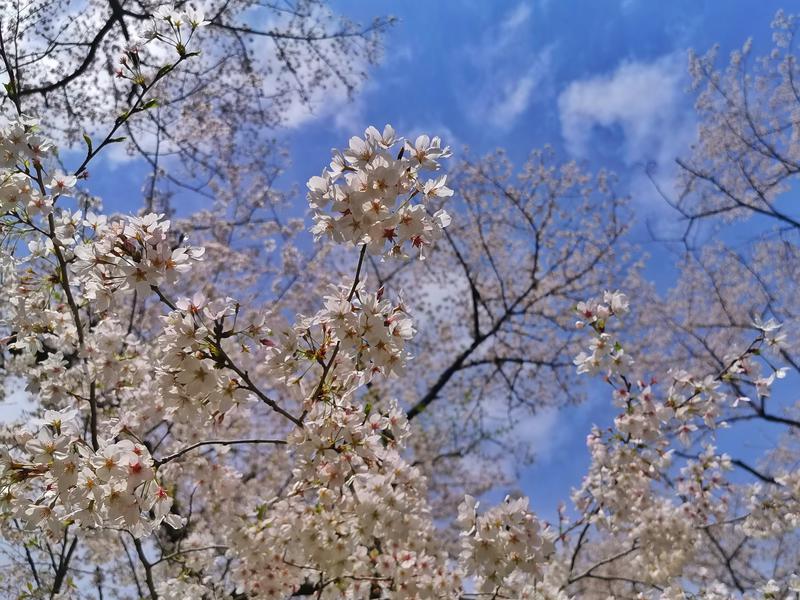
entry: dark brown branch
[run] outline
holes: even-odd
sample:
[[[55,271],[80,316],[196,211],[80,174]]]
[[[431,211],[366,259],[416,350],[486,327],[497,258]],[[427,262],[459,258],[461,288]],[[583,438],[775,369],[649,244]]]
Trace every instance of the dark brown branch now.
[[[155,465],[160,466],[177,459],[189,452],[200,447],[210,445],[220,445],[225,446],[234,445],[257,444],[262,444],[285,445],[287,441],[279,439],[237,439],[235,440],[208,440],[195,443],[179,450],[174,453],[158,459],[154,459]]]
[[[46,94],[65,86],[85,73],[94,61],[96,55],[100,45],[105,37],[117,21],[123,17],[113,13],[95,35],[89,44],[87,52],[81,64],[73,71],[59,80],[34,87],[28,88],[23,88],[18,91],[19,97],[36,94]]]
[[[69,545],[68,550],[64,554],[64,550],[66,547],[66,530],[65,532],[64,548],[62,548],[62,553],[59,559],[59,562],[50,596],[51,600],[59,593],[69,567],[69,564],[76,547],[78,539],[75,535]]]
[[[147,558],[145,554],[140,540],[134,537],[134,544],[137,554],[145,572],[145,580],[151,599],[152,600],[158,600],[159,597],[156,590],[152,572],[152,565]]]

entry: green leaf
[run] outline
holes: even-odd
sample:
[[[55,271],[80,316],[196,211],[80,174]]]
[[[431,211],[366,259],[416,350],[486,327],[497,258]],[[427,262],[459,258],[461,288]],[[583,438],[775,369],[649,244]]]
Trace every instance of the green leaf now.
[[[83,138],[88,148],[89,153],[91,154],[93,149],[93,144],[91,138],[87,135],[89,134],[83,133]]]
[[[174,65],[170,64],[167,64],[160,68],[156,76],[156,80],[164,76],[171,71]]]
[[[126,136],[122,136],[120,137],[112,138],[108,140],[108,143],[119,143],[124,141],[128,138]]]

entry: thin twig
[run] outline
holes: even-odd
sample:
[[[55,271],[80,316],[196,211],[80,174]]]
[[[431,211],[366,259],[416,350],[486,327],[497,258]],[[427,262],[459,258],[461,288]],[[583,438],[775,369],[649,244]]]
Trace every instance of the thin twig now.
[[[181,449],[171,454],[159,459],[154,459],[155,465],[160,466],[177,459],[189,452],[197,448],[208,445],[219,445],[226,446],[233,445],[256,444],[268,444],[283,445],[287,443],[285,440],[277,439],[238,439],[234,440],[208,440],[195,443]]]

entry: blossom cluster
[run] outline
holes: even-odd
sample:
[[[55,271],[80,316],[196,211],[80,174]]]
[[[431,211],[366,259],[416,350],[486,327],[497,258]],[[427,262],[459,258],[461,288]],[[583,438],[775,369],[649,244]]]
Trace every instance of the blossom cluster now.
[[[376,374],[398,374],[406,357],[404,345],[413,335],[412,323],[403,306],[383,299],[383,291],[368,293],[359,269],[354,283],[334,288],[324,301],[324,307],[311,318],[300,317],[293,327],[268,318],[261,343],[267,350],[267,366],[274,377],[296,385],[315,365],[319,383],[306,387],[303,427],[293,429],[286,441],[294,466],[286,494],[266,500],[235,549],[237,590],[259,598],[280,598],[299,593],[304,586],[321,598],[424,598],[458,597],[462,578],[469,575],[523,589],[535,580],[553,544],[523,501],[508,503],[478,519],[481,526],[467,535],[460,568],[449,566],[446,550],[438,541],[432,516],[427,507],[425,477],[402,456],[410,430],[406,417],[395,402],[361,405],[355,392]],[[419,140],[410,159],[392,159],[386,151],[394,142],[394,132],[388,127],[381,136],[371,127],[365,140],[351,139],[351,148],[338,160],[348,184],[395,176],[388,172],[393,168],[415,177],[417,168],[438,166],[433,160],[444,155],[437,141]],[[369,184],[394,202],[400,186],[407,190],[413,183],[396,176],[389,187]],[[368,233],[341,240],[382,249]],[[313,195],[315,182],[310,186],[312,207],[319,208]],[[386,214],[380,228],[392,222],[393,216]],[[317,212],[317,224],[330,221]],[[342,220],[354,214],[347,208]],[[268,554],[255,550],[269,547]]]
[[[131,80],[136,85],[145,86],[154,79],[148,80],[142,68],[148,62],[141,56],[143,47],[148,43],[157,40],[173,48],[180,58],[186,58],[189,54],[188,47],[198,29],[209,24],[201,10],[197,10],[189,6],[184,6],[180,11],[170,5],[161,5],[155,10],[147,27],[142,30],[140,34],[129,39],[122,56],[119,61],[120,65],[116,72],[117,78],[123,78]],[[162,69],[169,70],[171,65],[167,65]]]
[[[331,334],[339,345],[339,353],[349,357],[356,371],[379,372],[386,374],[397,374],[401,371],[406,358],[405,343],[412,338],[414,331],[411,320],[406,313],[402,303],[394,304],[383,298],[382,289],[376,293],[367,293],[362,285],[357,287],[354,299],[348,299],[349,293],[346,287],[339,287],[330,295],[326,297],[324,309],[315,317],[314,322],[329,329]]]
[[[297,460],[288,494],[265,503],[236,550],[241,562],[237,575],[241,591],[259,598],[278,599],[296,593],[306,581],[320,581],[320,574],[330,581],[314,590],[322,598],[340,598],[346,592],[347,597],[368,599],[379,589],[382,597],[399,599],[455,597],[460,586],[460,573],[447,566],[447,555],[437,542],[431,515],[426,507],[424,477],[403,459],[400,451],[409,433],[409,425],[403,413],[392,402],[383,410],[368,410],[346,401],[334,403],[318,402],[308,415],[303,428],[294,430],[289,439],[289,450]]]
[[[110,221],[105,216],[88,213],[84,225],[93,231],[93,238],[74,247],[75,260],[71,268],[78,279],[82,283],[85,297],[96,302],[101,310],[110,305],[114,293],[131,290],[143,295],[150,295],[152,287],[175,282],[180,274],[188,270],[192,261],[199,260],[204,253],[204,248],[182,245],[175,236],[170,235],[170,221],[157,214],[150,213],[140,217],[130,216]]]
[[[173,6],[165,4],[158,7],[153,14],[153,21],[157,24],[164,23],[168,24],[170,29],[179,30],[182,28],[194,29],[205,26],[209,23],[204,17],[204,13],[200,10],[184,5],[180,11]]]
[[[308,182],[308,198],[313,212],[315,224],[312,230],[318,238],[326,234],[338,242],[366,245],[372,255],[403,256],[406,242],[418,250],[421,258],[450,222],[450,216],[441,208],[431,215],[425,204],[430,200],[447,198],[454,192],[446,186],[446,175],[431,179],[423,179],[424,172],[439,170],[441,159],[451,156],[449,147],[442,147],[440,138],[421,135],[412,143],[397,136],[393,128],[387,124],[382,133],[372,126],[367,129],[364,138],[352,137],[345,151],[334,150],[330,166],[319,176],[312,177]],[[414,196],[422,196],[422,203],[413,202]],[[399,145],[399,153],[392,150]]]
[[[509,496],[500,504],[481,515],[477,513],[478,504],[473,497],[467,496],[459,508],[459,521],[462,527],[462,550],[460,558],[465,569],[477,577],[479,591],[485,594],[504,595],[520,593],[508,579],[514,574],[526,574],[528,583],[541,578],[544,565],[555,548],[551,535],[528,509],[528,499],[523,497],[512,500]]]
[[[172,498],[156,476],[153,460],[145,446],[125,437],[100,441],[96,451],[83,440],[77,411],[68,409],[60,411],[47,411],[36,430],[20,429],[17,434],[17,442],[25,451],[3,451],[0,480],[3,514],[17,519],[28,530],[39,529],[54,537],[61,536],[64,522],[73,521],[83,528],[124,527],[137,537],[146,536],[164,522],[174,527],[181,526],[181,519],[170,512]]]
[[[230,298],[207,301],[201,294],[195,294],[192,299],[184,298],[177,301],[175,309],[162,318],[164,328],[159,337],[162,351],[157,369],[158,376],[157,383],[166,417],[181,422],[201,423],[208,419],[220,418],[228,411],[246,401],[250,394],[236,377],[220,368],[223,364],[222,336],[232,337],[238,333],[226,325],[226,319],[236,313],[236,303]]]
[[[743,531],[756,538],[765,538],[790,532],[800,528],[800,470],[795,470],[779,475],[776,479],[777,485],[766,486],[761,482],[750,486],[747,494],[749,513],[742,526]]]
[[[304,400],[315,401],[330,395],[347,396],[377,375],[394,376],[401,374],[409,357],[405,345],[414,335],[412,322],[402,302],[392,302],[384,297],[383,290],[368,292],[363,278],[354,285],[334,286],[325,298],[323,307],[310,317],[299,316],[294,324],[289,324],[278,315],[270,315],[263,323],[247,328],[247,335],[258,340],[266,355],[265,364],[273,379],[300,388]],[[309,370],[325,379],[320,382],[309,375]]]
[[[709,585],[700,587],[696,593],[689,594],[679,586],[670,586],[652,597],[656,600],[691,600],[695,599],[710,600],[727,600],[738,595],[731,587],[719,581],[715,581]],[[782,585],[774,579],[770,579],[756,587],[755,591],[742,594],[743,600],[790,600],[800,594],[800,576],[791,573],[787,579],[789,585]]]
[[[608,320],[612,317],[620,318],[628,312],[629,306],[627,298],[619,292],[605,292],[602,300],[593,300],[578,303],[576,309],[579,319],[576,323],[576,328],[582,328],[588,325],[594,333],[589,353],[581,352],[574,361],[578,368],[578,373],[590,373],[594,374],[607,371],[611,369],[624,373],[633,361],[624,351],[620,345],[613,343],[612,335],[606,331]]]
[[[610,318],[625,315],[629,303],[623,294],[605,292],[604,300],[578,304],[577,311],[581,320],[576,322],[578,329],[588,325],[592,332],[589,352],[580,352],[574,361],[579,373],[602,373],[614,387],[614,399],[617,405],[627,409],[615,419],[616,429],[632,440],[652,441],[662,439],[664,431],[671,430],[685,444],[689,443],[692,433],[697,430],[700,424],[713,429],[724,424],[720,419],[724,408],[751,401],[746,397],[739,397],[733,402],[721,391],[723,382],[737,380],[744,384],[752,385],[759,397],[767,396],[774,381],[785,376],[785,369],[772,368],[769,376],[760,375],[761,364],[755,361],[761,345],[774,346],[774,335],[769,334],[778,327],[773,323],[763,326],[755,324],[762,333],[748,348],[738,355],[725,356],[726,367],[722,373],[699,377],[683,369],[671,369],[668,374],[669,384],[664,400],[656,400],[651,383],[632,377],[635,361],[625,350],[620,340],[607,329]]]
[[[54,173],[46,190],[44,178],[37,181],[37,169],[42,169],[42,164],[53,152],[55,148],[53,143],[38,132],[38,120],[27,117],[19,117],[15,120],[0,124],[0,214],[17,214],[21,219],[29,215],[48,215],[52,208],[52,195],[67,193],[76,181],[75,177],[65,175],[59,172]]]
[[[28,162],[32,165],[41,165],[42,161],[54,150],[54,143],[37,132],[38,120],[29,117],[21,116],[15,120],[4,122],[0,130],[0,166],[4,169],[14,170],[23,166]]]
[[[722,388],[722,382],[736,381],[740,388],[751,385],[759,398],[767,395],[774,380],[783,376],[783,370],[772,368],[770,376],[760,376],[760,347],[775,348],[777,323],[753,323],[761,334],[750,346],[737,354],[725,357],[725,369],[716,375],[697,376],[679,368],[669,371],[663,399],[656,391],[654,380],[647,382],[635,377],[636,363],[610,328],[610,320],[628,312],[628,300],[623,294],[606,292],[602,299],[578,304],[578,326],[591,330],[591,352],[581,352],[575,360],[579,372],[602,373],[613,388],[614,403],[623,409],[607,432],[595,427],[587,439],[592,459],[588,473],[572,498],[587,521],[608,532],[626,555],[627,576],[634,574],[648,585],[661,586],[680,576],[695,557],[703,541],[702,528],[725,521],[731,513],[730,485],[725,474],[733,468],[730,456],[719,453],[713,444],[702,442],[702,451],[676,469],[672,438],[686,447],[697,442],[695,432],[715,430],[725,425],[723,414],[751,401],[745,396],[732,402]],[[788,474],[779,487],[758,485],[753,486],[749,513],[740,528],[749,535],[761,536],[794,529],[798,525],[792,516],[793,497],[792,476]],[[684,597],[667,591],[659,598]],[[709,591],[708,599],[718,597]]]

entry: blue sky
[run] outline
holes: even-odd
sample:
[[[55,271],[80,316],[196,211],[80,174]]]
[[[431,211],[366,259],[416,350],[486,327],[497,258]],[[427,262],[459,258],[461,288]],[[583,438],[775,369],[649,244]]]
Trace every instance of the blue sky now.
[[[686,55],[688,47],[703,52],[718,42],[723,58],[752,35],[756,55],[770,47],[770,22],[781,5],[771,1],[631,0],[564,1],[436,0],[376,1],[338,0],[333,8],[363,23],[378,15],[396,14],[400,21],[386,34],[384,59],[353,99],[333,91],[315,98],[312,112],[298,106],[293,126],[278,132],[290,148],[293,163],[282,180],[287,189],[303,182],[326,166],[331,148],[343,146],[351,135],[360,134],[367,125],[391,123],[402,135],[425,133],[442,136],[458,155],[465,144],[475,156],[503,146],[514,161],[521,164],[531,149],[550,143],[563,158],[576,158],[592,168],[606,167],[620,175],[621,189],[631,193],[638,218],[632,237],[652,255],[646,272],[664,288],[674,278],[673,259],[663,246],[650,240],[643,224],[648,220],[662,227],[675,220],[644,174],[645,164],[655,163],[660,177],[668,181],[675,155],[685,153],[694,133],[692,97],[687,94]],[[585,405],[543,415],[535,429],[527,433],[539,450],[539,461],[524,470],[521,486],[532,498],[532,507],[551,518],[558,499],[567,499],[570,487],[578,484],[589,460],[583,443],[592,423],[607,424],[611,417],[606,393],[597,393]],[[135,163],[121,163],[105,174],[98,169],[91,190],[107,200],[108,208],[137,210],[143,169]],[[299,206],[305,202],[302,193],[296,198]]]

